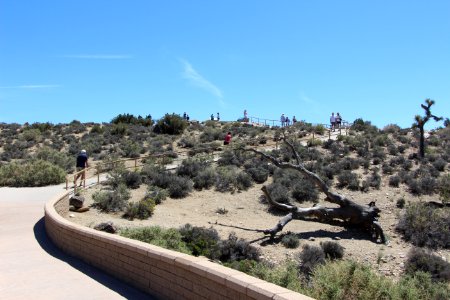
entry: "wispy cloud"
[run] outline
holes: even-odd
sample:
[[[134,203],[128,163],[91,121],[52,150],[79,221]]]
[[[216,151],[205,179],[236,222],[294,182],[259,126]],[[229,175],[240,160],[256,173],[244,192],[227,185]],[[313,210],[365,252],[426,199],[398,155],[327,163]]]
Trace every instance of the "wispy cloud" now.
[[[221,105],[225,105],[223,98],[223,94],[221,90],[215,85],[198,73],[188,61],[181,59],[180,60],[184,68],[182,76],[187,79],[191,84],[200,88],[210,93],[216,97]]]
[[[73,54],[71,55],[63,55],[62,57],[66,58],[83,59],[89,59],[96,60],[94,59],[101,60],[113,60],[130,59],[134,57],[132,55],[124,54]]]
[[[26,85],[8,86],[0,86],[0,89],[41,89],[56,88],[61,87],[61,85],[53,84],[29,84],[31,85]]]

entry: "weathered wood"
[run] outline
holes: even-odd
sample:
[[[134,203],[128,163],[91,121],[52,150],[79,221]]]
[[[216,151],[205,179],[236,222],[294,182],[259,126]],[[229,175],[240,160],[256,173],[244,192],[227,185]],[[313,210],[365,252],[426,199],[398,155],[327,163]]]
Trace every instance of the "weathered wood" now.
[[[292,144],[285,137],[284,141],[293,152],[297,162],[297,164],[282,162],[272,156],[260,151],[250,148],[244,150],[250,151],[262,156],[270,161],[276,166],[283,169],[293,169],[303,174],[309,180],[317,186],[326,196],[325,201],[336,204],[340,207],[334,208],[316,206],[308,208],[302,208],[288,204],[279,203],[272,199],[265,185],[262,190],[269,203],[273,206],[281,210],[290,212],[280,220],[275,227],[262,231],[266,234],[270,234],[272,238],[286,226],[290,221],[296,219],[345,226],[355,226],[367,231],[377,240],[380,239],[382,243],[388,243],[381,226],[378,221],[380,210],[373,201],[368,205],[360,205],[342,195],[332,191],[324,181],[316,174],[306,169],[303,165],[297,152]]]

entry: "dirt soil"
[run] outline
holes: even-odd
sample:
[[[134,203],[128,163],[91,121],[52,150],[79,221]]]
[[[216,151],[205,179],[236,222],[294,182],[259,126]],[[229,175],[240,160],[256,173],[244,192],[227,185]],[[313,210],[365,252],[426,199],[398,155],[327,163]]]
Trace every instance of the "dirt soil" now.
[[[396,200],[404,196],[406,202],[432,200],[426,197],[413,197],[402,188],[393,188],[388,186],[384,177],[381,190],[372,190],[367,193],[355,192],[347,190],[338,190],[359,204],[367,204],[371,201],[376,200],[377,205],[381,210],[380,222],[390,242],[389,246],[373,242],[368,235],[357,229],[349,229],[320,223],[295,220],[291,221],[281,233],[291,232],[297,234],[300,239],[300,247],[296,249],[287,249],[279,242],[271,243],[262,233],[230,227],[235,226],[251,229],[265,229],[272,228],[284,214],[275,215],[268,210],[268,204],[262,202],[261,184],[257,184],[248,190],[234,193],[221,193],[213,190],[193,191],[188,197],[181,199],[175,199],[167,198],[162,204],[157,205],[153,216],[147,220],[138,220],[130,221],[122,218],[120,214],[105,214],[93,208],[84,213],[67,212],[63,215],[72,221],[85,226],[92,227],[102,222],[109,221],[120,227],[160,226],[168,228],[172,227],[176,228],[187,223],[197,226],[212,227],[216,229],[222,238],[227,238],[232,231],[239,237],[253,242],[254,246],[260,248],[263,258],[274,263],[280,263],[288,258],[295,259],[301,250],[301,246],[306,244],[317,245],[325,241],[338,241],[345,249],[345,257],[371,265],[375,271],[395,279],[401,274],[408,252],[412,246],[403,241],[395,229],[401,209],[396,207]],[[132,190],[132,200],[136,201],[142,198],[145,193],[146,186],[142,185],[138,190]],[[86,201],[88,206],[92,204],[92,193],[101,188],[101,185],[85,191]],[[450,250],[439,250],[438,254],[448,261],[450,257]],[[329,202],[320,201],[321,206],[333,206]],[[218,213],[219,208],[228,211],[224,214]],[[303,203],[304,208],[312,205],[309,203]]]

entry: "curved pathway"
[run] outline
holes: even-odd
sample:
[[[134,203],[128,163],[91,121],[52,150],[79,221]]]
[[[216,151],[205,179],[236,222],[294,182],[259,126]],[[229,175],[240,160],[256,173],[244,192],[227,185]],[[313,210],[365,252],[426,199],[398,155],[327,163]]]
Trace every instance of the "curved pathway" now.
[[[149,299],[149,296],[87,264],[60,251],[46,236],[44,225],[44,204],[50,199],[64,192],[64,185],[34,188],[0,188],[0,299]]]

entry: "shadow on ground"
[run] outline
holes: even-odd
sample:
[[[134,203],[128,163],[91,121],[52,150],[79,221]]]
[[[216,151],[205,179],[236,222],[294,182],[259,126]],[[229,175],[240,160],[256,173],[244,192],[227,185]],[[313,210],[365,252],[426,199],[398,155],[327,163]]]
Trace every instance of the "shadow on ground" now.
[[[126,299],[156,299],[156,297],[152,297],[125,283],[84,262],[63,252],[54,245],[48,237],[45,230],[44,218],[41,218],[35,225],[33,228],[34,234],[37,241],[44,251],[45,251],[50,255],[68,264],[72,267],[83,273],[96,281],[100,284],[119,294]]]

